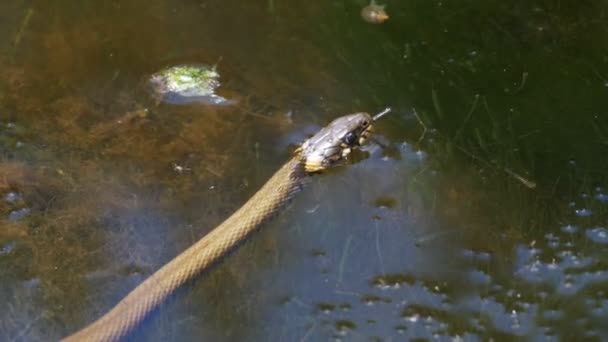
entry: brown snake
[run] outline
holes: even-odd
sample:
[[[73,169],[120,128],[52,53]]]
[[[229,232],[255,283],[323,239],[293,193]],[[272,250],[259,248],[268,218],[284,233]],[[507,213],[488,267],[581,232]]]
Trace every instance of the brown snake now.
[[[366,113],[355,113],[338,118],[307,140],[295,152],[293,158],[285,164],[241,207],[226,220],[190,247],[161,268],[133,290],[112,309],[96,321],[79,331],[63,339],[63,341],[115,341],[124,337],[153,310],[179,287],[210,266],[248,236],[282,208],[309,180],[309,175],[329,168],[347,157],[353,148],[361,145],[371,133],[372,123],[391,110],[388,109],[373,117]]]

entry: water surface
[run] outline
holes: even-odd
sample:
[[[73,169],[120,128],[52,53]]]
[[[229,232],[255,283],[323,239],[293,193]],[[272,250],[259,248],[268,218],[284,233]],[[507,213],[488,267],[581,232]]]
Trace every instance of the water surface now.
[[[163,304],[130,338],[137,341],[200,340],[240,341],[407,340],[512,340],[599,340],[608,339],[608,161],[608,121],[606,117],[608,83],[607,6],[602,2],[386,1],[390,20],[381,25],[369,25],[358,16],[366,1],[170,1],[162,0],[109,2],[23,1],[0,4],[0,302],[0,340],[24,341],[58,339],[98,318],[155,270],[212,229],[251,196],[287,159],[294,146],[333,118],[354,111],[378,111],[390,104],[395,111],[376,126],[377,138],[349,164],[316,178],[288,209],[236,251]],[[145,79],[158,70],[181,63],[216,64],[221,75],[220,95],[239,101],[233,106],[158,104],[148,92]]]

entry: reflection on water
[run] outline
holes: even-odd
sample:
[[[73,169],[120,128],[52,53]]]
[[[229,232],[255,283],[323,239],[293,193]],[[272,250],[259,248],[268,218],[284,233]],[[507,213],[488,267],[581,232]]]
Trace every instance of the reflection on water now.
[[[321,175],[285,212],[224,261],[179,292],[132,335],[135,340],[299,340],[510,339],[608,339],[608,254],[606,151],[608,125],[604,113],[608,62],[605,56],[606,6],[537,2],[522,5],[491,1],[472,1],[457,4],[422,1],[386,2],[391,19],[380,25],[365,24],[359,13],[370,2],[226,1],[179,2],[134,0],[119,2],[20,1],[0,4],[0,297],[0,340],[54,340],[91,322],[162,265],[214,227],[251,196],[288,157],[293,146],[338,115],[393,106],[394,112],[378,123],[376,139],[352,158],[352,164]],[[145,83],[154,72],[178,64],[217,64],[222,82],[219,94],[239,101],[233,106],[159,104],[149,93]]]

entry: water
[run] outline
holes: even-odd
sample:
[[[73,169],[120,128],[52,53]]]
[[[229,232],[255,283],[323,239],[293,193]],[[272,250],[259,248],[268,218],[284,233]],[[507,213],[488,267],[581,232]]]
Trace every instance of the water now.
[[[320,176],[277,218],[234,253],[173,296],[130,337],[135,340],[312,341],[324,340],[487,339],[603,340],[608,338],[607,176],[608,121],[605,116],[608,67],[606,4],[601,3],[467,1],[463,2],[386,1],[389,22],[371,26],[358,16],[367,1],[213,1],[33,2],[24,0],[0,4],[0,259],[0,340],[55,340],[93,321],[155,270],[213,228],[251,196],[288,157],[293,146],[336,116],[362,110],[376,112],[390,105],[394,111],[376,125],[376,139],[348,165]],[[146,92],[145,80],[157,70],[180,63],[217,64],[221,77],[220,96],[239,100],[236,106],[160,105]]]

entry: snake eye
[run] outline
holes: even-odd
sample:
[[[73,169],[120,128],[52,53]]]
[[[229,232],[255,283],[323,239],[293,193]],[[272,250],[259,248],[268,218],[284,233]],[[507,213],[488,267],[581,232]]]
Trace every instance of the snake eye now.
[[[370,123],[366,120],[363,120],[361,124],[362,124],[363,127],[367,127],[369,124]]]
[[[355,144],[357,140],[357,138],[355,134],[351,132],[349,132],[344,138],[344,142],[349,146],[351,146]]]

